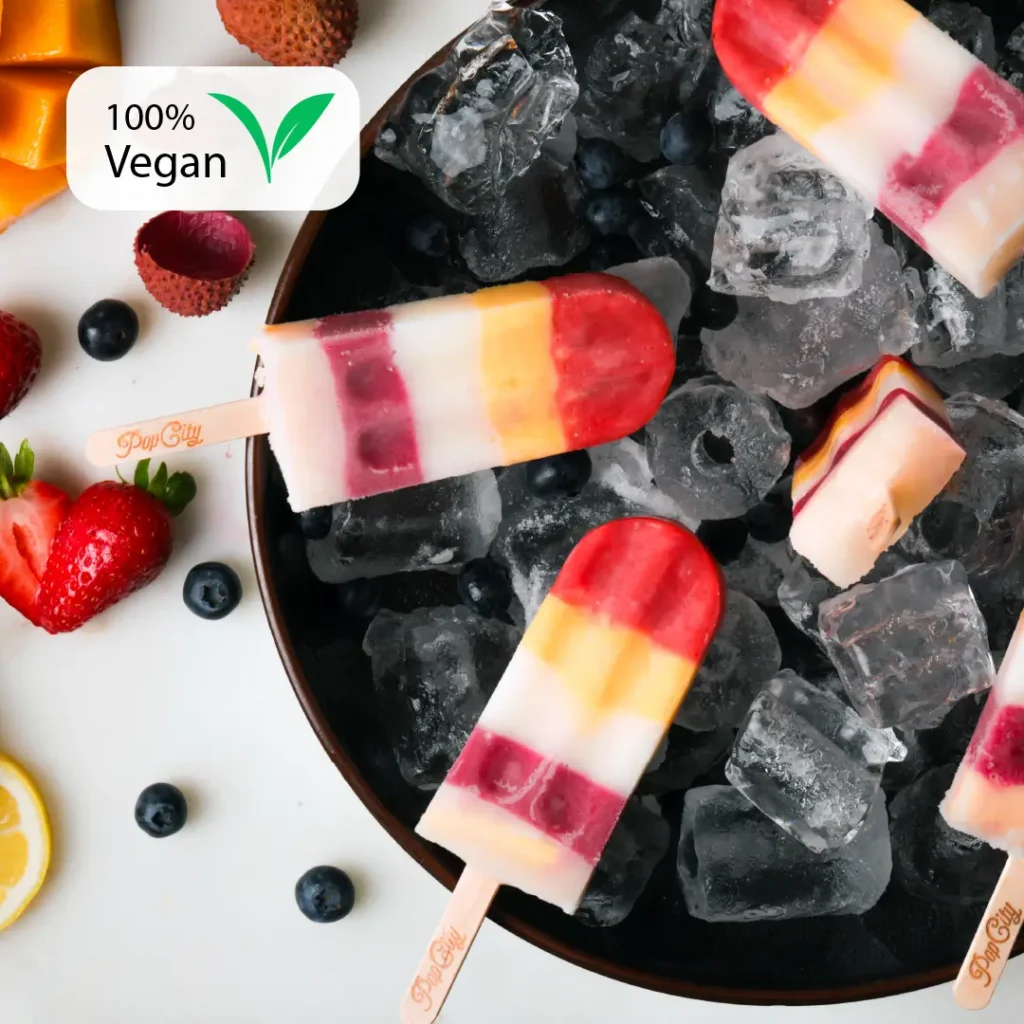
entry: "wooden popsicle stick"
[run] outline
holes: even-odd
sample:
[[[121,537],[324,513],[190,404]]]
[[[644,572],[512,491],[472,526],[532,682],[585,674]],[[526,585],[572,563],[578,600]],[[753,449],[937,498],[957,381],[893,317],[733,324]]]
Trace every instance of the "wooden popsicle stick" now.
[[[412,982],[401,1003],[401,1019],[404,1024],[431,1024],[438,1016],[460,971],[500,885],[498,881],[467,866],[464,870]]]
[[[965,1009],[983,1009],[988,1005],[1011,953],[1024,919],[1024,859],[1010,858],[999,881],[953,988],[955,1001]]]
[[[265,403],[259,396],[235,402],[132,424],[95,433],[87,442],[86,453],[88,460],[95,466],[112,466],[129,459],[142,459],[183,448],[192,449],[262,434],[269,432]]]

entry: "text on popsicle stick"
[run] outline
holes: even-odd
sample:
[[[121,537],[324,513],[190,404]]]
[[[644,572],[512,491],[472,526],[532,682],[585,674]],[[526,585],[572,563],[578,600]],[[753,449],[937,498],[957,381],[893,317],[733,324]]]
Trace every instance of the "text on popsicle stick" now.
[[[119,435],[116,441],[116,454],[119,459],[126,459],[136,452],[147,453],[157,449],[173,449],[183,445],[188,448],[193,448],[203,444],[202,424],[185,422],[175,419],[169,421],[157,430],[145,433],[137,429],[130,429]]]
[[[429,1012],[433,1007],[432,991],[445,981],[446,973],[455,963],[455,953],[465,949],[467,940],[454,926],[446,928],[431,944],[428,953],[430,966],[425,975],[418,974],[410,987],[410,997],[413,1002],[425,1004],[424,1009]]]
[[[970,976],[983,982],[984,987],[988,988],[992,983],[991,967],[1006,955],[1004,948],[1012,939],[1016,933],[1015,926],[1020,925],[1024,916],[1024,911],[1009,902],[997,910],[985,921],[985,934],[988,939],[987,945],[972,956],[969,967]]]

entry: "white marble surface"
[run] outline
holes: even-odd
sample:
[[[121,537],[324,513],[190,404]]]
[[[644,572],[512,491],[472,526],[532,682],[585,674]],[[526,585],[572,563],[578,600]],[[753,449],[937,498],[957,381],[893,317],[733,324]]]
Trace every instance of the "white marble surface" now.
[[[198,476],[201,497],[180,524],[174,560],[160,581],[76,634],[51,639],[0,605],[0,746],[30,767],[45,790],[55,825],[56,857],[50,881],[29,914],[0,936],[0,1019],[6,1024],[304,1024],[396,1021],[399,997],[447,894],[388,838],[346,786],[321,749],[294,698],[272,644],[252,572],[244,510],[242,444],[175,460]],[[30,399],[0,426],[0,441],[34,440],[42,476],[75,488],[99,478],[81,459],[83,439],[94,428],[246,395],[253,361],[246,342],[264,317],[282,262],[301,219],[292,215],[246,216],[259,240],[259,265],[243,293],[227,311],[198,322],[177,320],[148,301],[132,265],[131,242],[144,215],[92,213],[66,196],[0,237],[0,305],[38,325],[46,343],[46,371]],[[692,1003],[621,986],[550,957],[487,923],[444,1015],[449,1024],[487,1022],[722,1022],[737,1024],[931,1021],[940,1024],[966,1019],[944,989],[878,1003],[821,1010],[749,1009]],[[365,26],[343,69],[358,83],[368,116],[433,51],[486,8],[485,0],[363,0]],[[222,31],[213,0],[121,0],[128,63],[213,64],[251,59]],[[132,300],[143,313],[143,337],[130,356],[115,364],[92,363],[77,347],[75,328],[80,312],[105,295]],[[298,913],[291,892],[303,870],[323,861],[347,867],[359,886],[358,909],[342,924],[315,927]],[[247,591],[242,608],[222,623],[200,622],[181,604],[180,587],[189,565],[220,558],[237,567]],[[158,779],[179,782],[191,797],[190,825],[171,841],[151,841],[134,826],[131,808],[140,789]],[[991,1015],[1013,1016],[1024,997],[1024,962],[1009,967]]]

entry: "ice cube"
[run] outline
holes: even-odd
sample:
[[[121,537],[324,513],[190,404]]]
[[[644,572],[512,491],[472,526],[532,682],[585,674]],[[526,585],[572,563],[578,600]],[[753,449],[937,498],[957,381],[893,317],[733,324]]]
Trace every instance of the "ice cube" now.
[[[497,532],[502,515],[501,500],[494,472],[487,470],[334,505],[331,532],[325,539],[307,542],[307,553],[312,570],[323,582],[340,583],[353,579],[432,569],[458,570],[463,564],[486,553]]]
[[[738,733],[725,773],[730,782],[767,816],[813,851],[820,852],[846,845],[857,835],[880,788],[882,769],[890,761],[902,761],[908,753],[891,729],[881,730],[871,727],[844,703],[807,682],[787,669],[771,680],[755,700]]]
[[[738,517],[759,503],[781,476],[789,461],[791,444],[778,413],[770,401],[736,388],[715,377],[702,377],[691,380],[669,395],[646,431],[646,448],[656,482],[691,516],[698,519],[726,519]]]
[[[1024,90],[1024,24],[1021,24],[1011,35],[1005,45],[997,67],[999,74],[1019,90]]]
[[[715,126],[716,145],[725,150],[736,150],[753,144],[776,131],[776,127],[742,96],[718,67],[715,82],[709,94],[708,105],[710,117]]]
[[[643,219],[631,226],[631,233],[639,249],[650,257],[670,255],[681,261],[706,270],[710,267],[720,200],[720,193],[701,169],[695,166],[668,165],[639,180],[637,184],[643,208],[649,219]]]
[[[629,799],[604,850],[575,917],[589,927],[612,927],[619,924],[629,916],[646,887],[655,868],[669,850],[670,829],[653,800]]]
[[[458,240],[458,248],[471,272],[482,282],[492,283],[510,280],[534,268],[560,266],[577,256],[589,243],[589,235],[580,218],[582,191],[573,168],[562,165],[543,152],[524,175],[515,179],[503,193],[490,195],[480,204],[471,226]]]
[[[495,8],[466,32],[441,65],[418,78],[407,91],[401,105],[383,127],[377,139],[376,155],[417,175],[439,197],[461,212],[488,214],[496,195],[501,195],[534,165],[544,144],[557,134],[578,96],[575,67],[558,18],[544,10]]]
[[[920,370],[939,390],[950,396],[967,392],[994,399],[1003,399],[1024,385],[1024,355],[1009,356],[996,354],[986,358],[974,359],[951,367],[921,366]]]
[[[480,618],[463,606],[451,608],[421,608],[404,615],[384,609],[370,623],[362,647],[371,658],[374,686],[380,702],[380,719],[388,732],[402,776],[411,785],[427,791],[438,787],[467,740],[521,638],[518,630],[497,620]]]
[[[784,584],[786,576],[796,558],[788,542],[766,543],[750,537],[746,541],[737,558],[722,568],[729,587],[741,591],[761,605],[770,607],[779,605],[779,590]]]
[[[696,5],[667,0],[651,22],[629,12],[594,43],[582,73],[580,101],[576,111],[583,136],[607,138],[632,157],[645,163],[659,157],[659,135],[665,111],[692,95],[712,53],[709,33],[705,34],[703,24],[707,21]]]
[[[897,793],[911,784],[926,771],[934,766],[935,762],[921,741],[922,731],[908,729],[895,729],[894,733],[907,751],[907,756],[901,761],[891,761],[883,768],[882,787],[888,796]],[[843,688],[842,693],[844,699],[848,700]]]
[[[869,228],[872,241],[871,253],[865,263],[861,288],[846,297],[813,299],[794,304],[780,303],[764,298],[739,296],[737,320],[721,331],[703,331],[705,359],[716,373],[749,391],[768,395],[788,408],[802,408],[813,404],[847,380],[870,368],[884,353],[899,354],[920,338],[915,316],[923,295],[917,270],[902,270],[895,251],[883,241],[880,228],[873,222]]]
[[[951,764],[930,770],[894,798],[890,806],[890,826],[895,880],[913,895],[925,900],[964,905],[989,900],[1005,864],[1006,854],[996,850],[980,840],[951,828],[939,814],[939,805],[951,786],[958,766]]]
[[[997,55],[994,30],[991,18],[976,7],[968,3],[957,0],[933,0],[928,11],[928,19],[989,67],[995,67]]]
[[[970,587],[964,567],[956,561],[947,561],[911,566],[876,584],[859,584],[819,606],[819,629],[855,708],[871,723],[880,727],[899,725],[911,728],[925,728],[939,723],[952,704],[965,696],[989,688],[994,680],[994,665],[989,651],[986,625]]]
[[[692,282],[689,274],[677,260],[671,257],[660,257],[641,260],[612,267],[603,272],[621,278],[632,284],[656,306],[664,319],[673,338],[677,335],[681,321],[689,313],[692,296]]]
[[[715,234],[710,285],[715,291],[792,303],[808,299],[846,296],[860,288],[872,244],[869,227],[874,207],[789,136],[779,132],[735,153],[729,162]]]
[[[722,761],[731,746],[735,733],[731,728],[697,733],[673,725],[667,733],[660,760],[650,765],[639,783],[638,792],[642,794],[660,794],[685,791],[696,780]]]
[[[676,724],[700,733],[739,725],[755,696],[778,671],[781,664],[781,648],[770,621],[764,612],[746,595],[733,591],[728,595],[725,615],[675,719]]]
[[[851,843],[832,851],[816,854],[781,829],[730,786],[711,786],[688,791],[685,798],[677,866],[688,910],[693,917],[713,923],[790,919],[864,913],[878,902],[891,877],[892,859],[884,797],[876,796],[864,826]]]

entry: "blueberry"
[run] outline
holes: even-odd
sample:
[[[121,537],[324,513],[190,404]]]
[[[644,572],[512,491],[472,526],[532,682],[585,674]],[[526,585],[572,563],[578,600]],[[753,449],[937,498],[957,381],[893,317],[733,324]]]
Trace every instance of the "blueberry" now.
[[[662,154],[670,163],[684,165],[693,164],[708,151],[713,140],[713,128],[707,119],[696,113],[679,112],[670,117],[661,130],[660,139],[660,146]]]
[[[627,193],[619,191],[594,193],[587,200],[583,209],[583,217],[586,223],[600,235],[621,235],[627,232],[634,215],[634,204],[633,197]]]
[[[91,357],[100,361],[115,361],[127,354],[139,337],[139,319],[131,306],[119,300],[105,299],[91,306],[81,317],[78,327],[78,336],[81,347]]]
[[[612,143],[604,139],[592,138],[584,138],[579,141],[576,156],[576,160],[580,179],[587,188],[597,190],[609,189],[624,182],[628,175],[628,162],[622,151]]]
[[[151,837],[162,838],[175,834],[183,828],[187,819],[187,805],[184,795],[176,786],[166,783],[158,783],[146,787],[138,797],[135,807],[135,820],[139,827]]]
[[[766,500],[756,506],[745,514],[743,519],[750,536],[756,540],[766,543],[777,543],[785,540],[789,535],[792,523],[792,508],[782,501]]]
[[[300,530],[304,537],[310,540],[318,540],[326,538],[330,531],[333,519],[333,506],[320,506],[300,512],[298,516]]]
[[[411,222],[406,229],[406,238],[409,245],[414,251],[431,258],[438,259],[446,255],[449,251],[450,243],[448,229],[444,222],[434,214],[424,214]]]
[[[342,610],[354,616],[367,619],[371,618],[376,614],[380,607],[382,599],[381,587],[378,580],[361,578],[349,581],[338,586],[339,600]]]
[[[726,565],[736,560],[745,545],[748,535],[747,527],[741,519],[718,521],[709,520],[701,523],[697,531],[697,536],[709,551],[721,565]]]
[[[592,471],[592,461],[585,449],[531,461],[526,464],[526,486],[534,496],[545,498],[575,496],[579,494],[589,479]]]
[[[713,330],[721,330],[729,326],[738,316],[738,303],[736,297],[714,291],[705,284],[698,289],[692,301],[689,319],[701,327]]]
[[[242,587],[238,575],[229,567],[219,562],[208,562],[197,565],[190,570],[186,578],[183,590],[183,596],[186,606],[199,617],[210,620],[222,619],[231,613],[240,603],[242,595]]]
[[[466,564],[458,579],[458,591],[461,599],[465,605],[484,617],[496,617],[507,612],[512,599],[512,593],[507,572],[504,568],[492,560],[484,558],[475,560]]]
[[[311,869],[301,876],[295,887],[295,897],[299,908],[308,919],[317,923],[333,923],[346,917],[354,907],[355,891],[350,877],[343,871],[332,866],[319,866]]]

